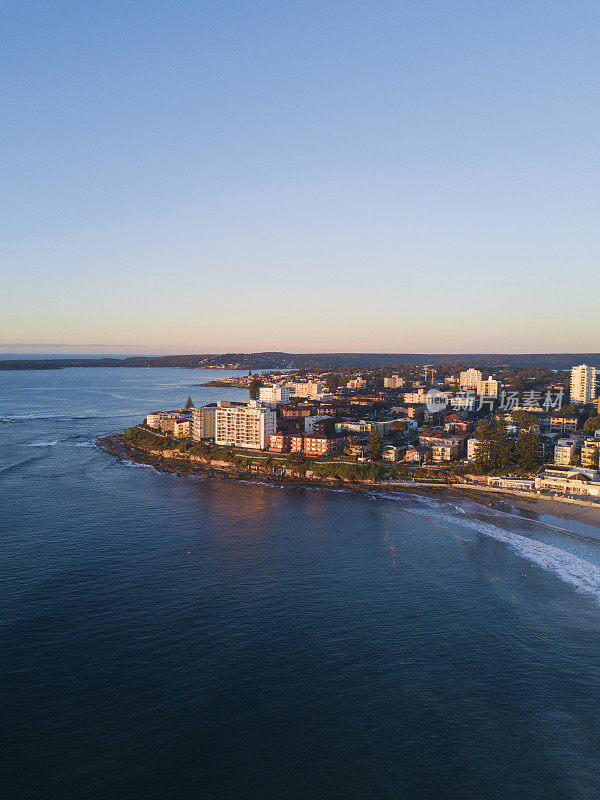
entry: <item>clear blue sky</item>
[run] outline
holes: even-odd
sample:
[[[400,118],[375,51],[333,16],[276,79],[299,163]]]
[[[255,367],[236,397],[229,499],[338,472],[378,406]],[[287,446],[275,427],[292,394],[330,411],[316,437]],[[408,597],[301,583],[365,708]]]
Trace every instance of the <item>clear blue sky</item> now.
[[[591,351],[600,349],[600,168],[600,5],[596,2],[426,2],[231,1],[205,2],[38,2],[5,0],[0,8],[2,118],[0,248],[3,277],[0,299],[0,350],[56,344],[58,350],[177,352],[279,349],[299,351]]]

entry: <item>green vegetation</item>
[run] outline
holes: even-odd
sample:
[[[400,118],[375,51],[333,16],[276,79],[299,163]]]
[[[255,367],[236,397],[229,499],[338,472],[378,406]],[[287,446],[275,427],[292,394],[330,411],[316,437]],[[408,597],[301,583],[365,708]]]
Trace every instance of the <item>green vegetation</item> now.
[[[259,394],[262,384],[260,380],[255,376],[251,382],[250,381],[249,388],[249,393],[250,399],[255,400],[259,399]]]
[[[480,421],[474,433],[474,437],[478,440],[475,453],[475,464],[480,472],[498,472],[505,474],[514,472],[528,473],[536,469],[542,462],[542,450],[541,439],[537,433],[529,430],[522,433],[515,445],[508,433],[505,421],[501,418],[496,418],[493,424],[486,420]]]
[[[583,426],[584,432],[593,433],[600,428],[600,416],[592,416],[587,419]]]
[[[379,430],[377,427],[373,427],[369,439],[369,444],[372,457],[374,461],[379,461],[381,458],[383,453],[384,445],[383,439]]]
[[[511,417],[513,424],[517,425],[521,431],[526,431],[538,424],[535,415],[522,409],[518,409],[512,412]]]
[[[185,409],[189,409],[194,407],[194,403],[191,397],[192,396],[188,396],[187,400],[184,407]]]

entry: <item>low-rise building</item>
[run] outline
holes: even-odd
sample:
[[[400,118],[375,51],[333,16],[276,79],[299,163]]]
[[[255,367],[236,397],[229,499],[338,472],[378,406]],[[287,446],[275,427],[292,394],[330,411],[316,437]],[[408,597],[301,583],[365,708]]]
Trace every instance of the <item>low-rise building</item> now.
[[[309,381],[307,382],[298,382],[290,384],[289,387],[292,393],[297,397],[303,397],[317,399],[322,398],[325,394],[323,385],[318,382]]]
[[[384,377],[384,388],[394,389],[403,388],[405,384],[405,379],[397,374],[388,377]]]
[[[289,387],[273,383],[271,385],[260,387],[259,392],[259,400],[261,403],[280,404],[285,404],[289,403],[289,395],[290,397]]]
[[[148,414],[146,418],[146,424],[150,427],[156,429],[160,429],[161,417],[161,412],[153,412]]]
[[[282,432],[278,432],[271,435],[270,440],[269,449],[271,452],[282,453],[290,452],[291,442],[291,436]]]
[[[476,438],[469,438],[467,441],[467,460],[470,462],[474,462],[477,457],[478,447],[481,441]]]
[[[574,414],[565,414],[558,412],[550,416],[550,431],[563,433],[567,431],[575,431],[578,425],[578,417]]]
[[[432,460],[435,462],[439,462],[456,460],[460,454],[460,448],[458,444],[451,443],[447,442],[448,443],[440,443],[432,445]]]
[[[404,457],[404,461],[410,463],[422,464],[431,461],[432,456],[430,448],[422,446],[415,446],[407,448],[405,452]]]
[[[492,476],[487,478],[488,485],[493,487],[523,491],[533,491],[535,484],[534,480],[519,478],[509,478]]]
[[[536,476],[534,481],[536,490],[541,491],[590,498],[600,498],[600,474],[597,470],[580,468],[555,466],[547,468]]]
[[[327,427],[332,428],[333,425],[332,418],[326,415],[316,415],[304,417],[304,429],[306,434],[322,434],[327,432]]]
[[[576,442],[571,439],[559,439],[555,445],[554,456],[554,463],[558,465],[568,466],[570,465],[577,447]]]
[[[191,436],[191,427],[192,423],[189,418],[179,418],[174,421],[173,430],[173,435],[178,438],[187,437]]]
[[[362,378],[355,378],[351,379],[347,382],[347,388],[353,390],[367,389],[367,381]]]
[[[586,440],[582,445],[581,450],[581,466],[584,467],[598,468],[600,452],[600,431],[596,431],[596,434],[594,438]]]
[[[389,461],[393,462],[397,462],[400,458],[402,448],[394,445],[388,444],[383,448],[382,458]]]
[[[347,441],[347,437],[331,436],[323,434],[293,434],[291,437],[291,452],[303,452],[312,457],[319,457],[336,454],[342,452]]]
[[[403,397],[403,401],[407,404],[426,404],[428,401],[428,389],[419,389],[415,392],[406,392]]]
[[[439,458],[435,459],[435,452],[434,450],[434,460],[450,460],[463,454],[465,448],[466,436],[462,434],[455,434],[449,433],[443,430],[430,429],[424,428],[419,434],[419,444],[425,446],[432,448],[439,448],[437,452]]]

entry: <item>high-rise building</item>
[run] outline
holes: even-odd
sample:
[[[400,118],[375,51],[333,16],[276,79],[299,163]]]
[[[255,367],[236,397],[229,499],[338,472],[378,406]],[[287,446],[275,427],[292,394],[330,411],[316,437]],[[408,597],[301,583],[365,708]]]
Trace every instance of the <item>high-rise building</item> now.
[[[570,393],[571,402],[582,403],[584,404],[589,403],[596,398],[596,383],[597,371],[595,367],[582,364],[571,368]]]
[[[483,377],[482,372],[475,369],[471,368],[464,371],[460,372],[459,381],[460,388],[466,390],[477,390],[477,384],[482,381]]]
[[[274,411],[257,401],[252,400],[245,406],[217,407],[215,419],[215,441],[217,445],[236,446],[244,448],[258,450],[266,450],[269,446],[270,438],[276,431],[276,415]]]
[[[231,401],[219,401],[216,403],[211,403],[199,408],[191,408],[192,418],[191,434],[193,439],[200,441],[203,439],[215,439],[215,426],[217,409],[222,408],[228,408],[232,406]],[[241,403],[236,403],[235,406],[245,406]]]

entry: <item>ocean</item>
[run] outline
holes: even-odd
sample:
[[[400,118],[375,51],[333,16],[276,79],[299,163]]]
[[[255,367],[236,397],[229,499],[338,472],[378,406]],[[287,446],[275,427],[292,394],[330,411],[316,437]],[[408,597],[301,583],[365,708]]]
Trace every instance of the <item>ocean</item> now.
[[[572,520],[560,523],[534,514],[407,495],[402,497],[183,477],[113,458],[94,445],[95,437],[120,431],[153,410],[180,406],[190,393],[197,405],[220,398],[244,399],[244,390],[191,387],[231,372],[124,368],[0,372],[0,637],[2,764],[0,795],[4,800],[191,799],[262,800],[269,798],[419,800],[438,798],[522,800],[537,798],[596,800],[600,794],[600,530]]]

